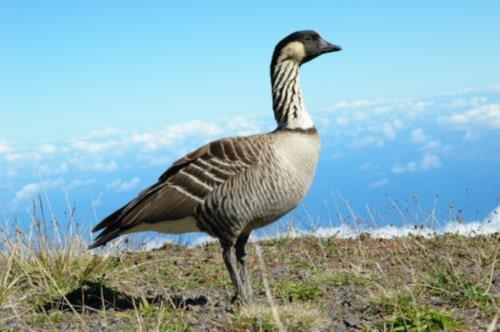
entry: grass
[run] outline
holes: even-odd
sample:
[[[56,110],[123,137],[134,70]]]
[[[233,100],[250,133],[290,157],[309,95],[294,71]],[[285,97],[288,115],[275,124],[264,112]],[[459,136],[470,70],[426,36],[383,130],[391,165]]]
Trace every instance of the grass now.
[[[284,304],[276,307],[282,326],[288,331],[316,331],[328,328],[329,321],[328,317],[318,309],[308,304]],[[238,329],[256,331],[262,331],[269,332],[278,330],[280,326],[273,317],[272,311],[270,307],[266,305],[249,305],[251,306],[241,308],[231,317],[232,327]]]
[[[0,229],[0,330],[85,330],[89,329],[155,331],[192,331],[201,330],[274,331],[281,328],[290,331],[319,331],[339,328],[372,331],[459,331],[493,330],[498,318],[500,270],[498,262],[499,234],[469,237],[448,234],[429,238],[414,236],[391,239],[376,239],[365,234],[353,239],[304,237],[298,238],[282,238],[259,242],[265,267],[257,259],[254,245],[249,245],[249,264],[255,291],[255,304],[242,308],[234,308],[228,304],[233,289],[216,243],[191,248],[170,244],[160,249],[144,252],[130,252],[112,249],[106,252],[88,252],[81,230],[70,228],[61,235],[55,222],[45,220],[41,211],[33,216],[33,226],[31,232],[24,232],[12,227]],[[263,280],[265,274],[274,304],[269,303],[264,291]]]
[[[383,320],[377,323],[375,328],[371,331],[458,331],[462,326],[461,319],[446,310],[440,310],[427,305],[423,305],[417,304],[411,293],[397,293],[393,294],[385,294],[381,298],[373,299],[372,305],[380,309],[384,316]]]

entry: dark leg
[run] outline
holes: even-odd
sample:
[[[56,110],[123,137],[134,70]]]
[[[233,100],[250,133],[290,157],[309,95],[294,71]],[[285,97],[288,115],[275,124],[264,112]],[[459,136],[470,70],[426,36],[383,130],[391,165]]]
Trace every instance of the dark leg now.
[[[242,282],[244,297],[244,302],[249,302],[252,300],[253,294],[250,278],[248,271],[247,262],[247,257],[245,249],[245,246],[248,240],[250,233],[246,234],[241,234],[236,243],[235,248],[237,261],[240,274],[240,279]]]
[[[235,294],[232,300],[233,303],[244,302],[243,286],[239,275],[236,270],[236,265],[235,256],[232,250],[232,245],[223,244],[221,243],[223,250],[223,256],[226,267],[230,275],[233,284],[235,288]]]

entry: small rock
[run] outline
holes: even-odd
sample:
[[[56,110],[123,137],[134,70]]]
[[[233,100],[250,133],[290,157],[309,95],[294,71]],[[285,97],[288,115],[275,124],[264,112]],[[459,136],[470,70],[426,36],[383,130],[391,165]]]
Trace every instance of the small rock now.
[[[340,323],[336,325],[335,324],[333,331],[338,332],[346,332],[348,331],[345,325],[343,324],[345,323]]]
[[[443,304],[443,299],[441,297],[437,296],[432,296],[430,300],[430,304],[435,305],[439,305]]]
[[[361,323],[359,319],[351,315],[349,315],[344,318],[344,321],[348,327],[361,327]]]

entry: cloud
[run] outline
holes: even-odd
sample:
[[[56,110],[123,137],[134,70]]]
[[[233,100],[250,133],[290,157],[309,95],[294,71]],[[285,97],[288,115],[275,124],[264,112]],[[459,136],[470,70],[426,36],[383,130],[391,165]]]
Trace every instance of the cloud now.
[[[394,126],[390,123],[387,122],[382,124],[382,131],[385,137],[389,139],[394,139],[396,136],[396,131]]]
[[[378,180],[372,183],[371,182],[371,187],[375,187],[373,188],[385,186],[389,183],[389,180],[386,178],[385,178]]]
[[[50,154],[55,153],[57,149],[56,148],[54,145],[48,144],[42,144],[39,149],[39,152],[43,154]]]
[[[479,90],[478,88],[465,88],[457,90],[445,92],[444,95],[450,96],[459,95],[468,94],[476,92],[480,91]]]
[[[124,143],[119,141],[113,140],[101,142],[92,142],[84,140],[78,140],[73,143],[73,146],[75,149],[91,153],[100,153],[110,149],[120,147],[124,145]]]
[[[419,145],[421,150],[436,150],[440,148],[442,144],[440,140],[435,140],[433,139],[429,136],[425,134],[422,128],[418,128],[414,130],[413,130],[410,135],[411,138],[411,142],[417,145]]]
[[[5,160],[9,162],[16,162],[32,160],[33,158],[33,156],[26,153],[9,153],[5,155]]]
[[[97,138],[104,137],[123,135],[123,132],[119,130],[114,128],[108,127],[109,128],[105,128],[93,131],[84,137],[87,139]]]
[[[157,131],[149,131],[138,134],[131,135],[130,141],[135,144],[146,148],[150,150],[154,150],[165,146],[169,146],[177,143],[181,140],[192,136],[196,136],[204,138],[211,137],[217,137],[222,135],[224,131],[221,126],[215,123],[205,122],[197,120],[195,120],[184,123],[168,125],[163,130]]]
[[[15,193],[15,197],[13,202],[14,206],[24,200],[34,199],[32,198],[43,190],[47,190],[56,187],[58,187],[64,184],[64,181],[61,179],[56,179],[54,180],[49,180],[41,182],[34,183],[30,183],[25,185],[19,190]]]
[[[334,109],[352,109],[368,107],[377,105],[381,103],[381,101],[379,100],[354,100],[356,101],[346,102],[341,102],[337,103],[334,107]]]
[[[106,172],[113,172],[118,170],[119,168],[117,162],[113,160],[107,162],[101,161],[86,161],[79,159],[74,159],[70,161],[72,165],[76,166],[79,170],[85,171]]]
[[[118,179],[114,181],[107,185],[107,189],[113,190],[119,192],[124,192],[132,190],[136,188],[140,182],[140,179],[137,177],[135,177],[128,181],[124,181],[120,179]]]
[[[350,147],[354,149],[359,149],[364,148],[370,146],[382,147],[384,145],[384,141],[382,138],[374,136],[363,136],[365,137],[358,138],[351,142]]]
[[[371,229],[359,229],[345,224],[338,227],[321,227],[317,228],[313,231],[306,231],[295,229],[279,234],[274,235],[273,237],[296,237],[305,236],[328,237],[335,236],[339,238],[356,238],[362,233],[366,233],[370,234],[372,238],[380,238],[387,239],[417,235],[422,236],[427,238],[445,234],[456,234],[466,236],[472,236],[493,234],[500,232],[500,205],[491,212],[489,216],[480,221],[476,221],[465,223],[459,223],[456,221],[448,221],[442,227],[430,228],[426,227],[422,228],[418,227],[416,229],[413,225],[397,226],[390,225]]]
[[[412,143],[418,144],[422,144],[427,142],[428,138],[424,133],[423,130],[424,129],[418,128],[411,132],[411,139]]]
[[[336,117],[336,124],[340,126],[345,126],[349,125],[350,121],[349,117],[345,115],[340,115]]]
[[[500,129],[500,104],[487,104],[462,113],[439,117],[438,122],[443,125],[452,125],[459,129],[467,129],[471,127],[486,129],[492,129],[496,130]]]
[[[84,187],[88,187],[96,183],[96,180],[94,179],[88,179],[84,180],[80,179],[76,179],[72,181],[67,185],[68,190],[69,189],[75,189]]]
[[[104,129],[100,131],[96,131],[73,142],[73,148],[87,153],[98,154],[113,150],[113,151],[139,148],[143,150],[156,150],[162,147],[169,146],[179,143],[180,140],[195,136],[203,138],[220,136],[224,132],[223,128],[216,123],[194,120],[188,122],[176,124],[171,124],[160,130],[154,129],[127,135],[113,128]],[[255,123],[248,121],[228,122],[228,129],[236,129],[248,132],[256,128]]]
[[[421,170],[425,171],[427,170],[440,168],[441,166],[440,158],[436,155],[432,154],[426,154],[421,161],[419,166]]]
[[[9,152],[10,150],[11,152],[11,149],[7,143],[8,142],[2,141],[0,141],[0,154],[4,154]]]
[[[401,164],[397,164],[392,167],[391,172],[398,174],[407,173],[405,172],[427,171],[433,169],[437,169],[441,167],[441,162],[439,156],[432,153],[425,153],[420,162],[411,161],[403,165]]]
[[[226,126],[229,131],[234,132],[235,135],[249,135],[257,133],[263,131],[260,125],[254,120],[248,118],[242,117],[238,117],[231,119],[227,122]]]

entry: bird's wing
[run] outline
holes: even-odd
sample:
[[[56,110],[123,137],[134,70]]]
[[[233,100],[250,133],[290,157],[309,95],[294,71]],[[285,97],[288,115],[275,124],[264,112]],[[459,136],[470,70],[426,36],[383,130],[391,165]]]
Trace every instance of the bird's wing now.
[[[93,248],[103,245],[133,227],[145,223],[154,223],[181,219],[193,215],[196,209],[214,189],[224,183],[233,176],[257,163],[259,154],[262,150],[262,136],[250,136],[248,137],[227,138],[212,142],[185,156],[172,164],[160,177],[157,183],[145,190],[130,202],[103,220],[92,230],[93,232],[102,231],[91,246]]]

